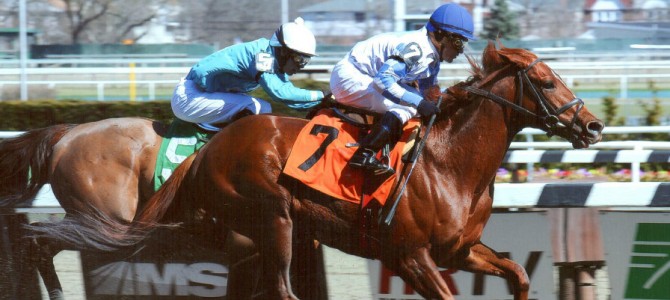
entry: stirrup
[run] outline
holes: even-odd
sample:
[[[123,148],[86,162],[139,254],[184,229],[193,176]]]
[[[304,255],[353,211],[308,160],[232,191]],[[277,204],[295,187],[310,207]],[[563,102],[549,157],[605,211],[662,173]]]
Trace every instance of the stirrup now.
[[[385,175],[383,176],[388,176],[392,175],[396,172],[393,168],[386,164],[379,162],[379,164],[375,165],[371,165],[365,170],[369,171],[378,176]]]
[[[376,158],[374,153],[368,150],[362,150],[366,153],[361,155],[363,159],[356,161],[358,160],[353,159],[348,162],[350,166],[363,169],[368,172],[371,172],[375,175],[387,175],[389,176],[395,173],[395,170],[389,165],[384,163]]]

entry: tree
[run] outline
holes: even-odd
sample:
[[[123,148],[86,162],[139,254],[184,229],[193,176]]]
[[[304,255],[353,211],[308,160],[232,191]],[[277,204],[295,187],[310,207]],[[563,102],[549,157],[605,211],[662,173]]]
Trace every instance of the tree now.
[[[178,0],[181,5],[182,10],[176,17],[175,21],[179,24],[179,29],[185,31],[190,38],[189,42],[194,42],[215,44],[219,47],[224,47],[237,42],[248,42],[262,37],[270,38],[274,32],[281,24],[282,10],[281,1],[268,1],[254,0],[250,1],[230,0],[202,0],[198,1],[188,0]],[[327,0],[289,0],[289,22],[300,15],[299,10],[303,7]]]
[[[42,30],[42,38],[45,43],[119,43],[125,40],[137,40],[146,32],[148,24],[156,17],[156,13],[168,0],[147,0],[143,1],[127,0],[55,0],[51,1],[37,0],[29,0],[29,25]]]
[[[484,19],[483,31],[479,34],[482,39],[495,40],[499,37],[502,39],[519,39],[519,27],[515,13],[509,10],[506,0],[495,0],[494,5],[491,9],[490,15]]]

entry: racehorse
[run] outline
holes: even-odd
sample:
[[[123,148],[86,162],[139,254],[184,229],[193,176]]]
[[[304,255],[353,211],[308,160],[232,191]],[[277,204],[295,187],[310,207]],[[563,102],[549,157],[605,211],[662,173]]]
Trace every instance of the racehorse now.
[[[55,195],[66,214],[64,222],[82,217],[93,209],[98,213],[117,220],[129,222],[135,217],[136,212],[154,193],[154,174],[157,156],[162,141],[168,129],[168,125],[144,118],[113,118],[79,125],[57,125],[29,131],[18,137],[0,141],[0,207],[12,207],[33,199],[43,185],[49,182]],[[210,243],[215,247],[228,253],[231,263],[228,284],[228,294],[252,293],[253,284],[248,275],[254,263],[247,258],[255,252],[253,243],[238,234],[224,231],[209,232],[197,231],[198,235],[204,236],[210,241],[214,235],[221,237]],[[63,299],[63,291],[54,267],[53,257],[63,250],[87,250],[76,243],[46,238],[32,239],[27,247],[31,252],[28,256],[36,265],[51,299]],[[316,251],[312,251],[306,242],[298,250],[309,256],[319,255]],[[302,272],[309,274],[310,264],[300,266]],[[49,226],[45,223],[34,223],[35,226]],[[69,234],[69,230],[62,230],[60,234]]]
[[[396,273],[416,291],[428,299],[455,299],[437,268],[452,268],[503,277],[511,284],[515,300],[528,299],[529,279],[523,267],[486,246],[480,239],[492,208],[494,178],[514,135],[526,127],[535,127],[569,140],[575,148],[585,148],[601,140],[604,124],[591,113],[550,67],[527,50],[499,47],[490,42],[484,50],[480,67],[469,57],[473,75],[469,80],[441,92],[436,87],[425,97],[433,101],[440,95],[445,100],[429,134],[406,189],[402,189],[394,219],[389,226],[381,225],[365,232],[360,230],[362,208],[359,204],[338,200],[311,189],[296,180],[281,175],[298,134],[308,122],[302,119],[265,115],[249,116],[226,127],[195,155],[186,160],[145,206],[132,224],[120,223],[93,215],[74,226],[88,234],[104,235],[111,246],[123,247],[141,240],[145,233],[161,225],[190,221],[199,207],[211,212],[221,222],[213,225],[227,227],[252,239],[259,250],[264,281],[268,299],[296,299],[291,287],[289,269],[292,259],[303,259],[293,255],[291,248],[294,236],[307,236],[350,254],[381,260],[383,265]],[[370,243],[360,243],[363,238]]]

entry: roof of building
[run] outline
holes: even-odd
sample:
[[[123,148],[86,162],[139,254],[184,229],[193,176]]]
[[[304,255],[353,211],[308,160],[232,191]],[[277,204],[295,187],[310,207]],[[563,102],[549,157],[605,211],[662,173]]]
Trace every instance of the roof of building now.
[[[20,32],[20,28],[16,27],[13,27],[9,28],[0,28],[0,35],[6,35],[4,36],[13,35],[18,35]],[[33,29],[28,28],[30,29],[26,29],[26,33],[29,35],[39,34],[41,30]]]

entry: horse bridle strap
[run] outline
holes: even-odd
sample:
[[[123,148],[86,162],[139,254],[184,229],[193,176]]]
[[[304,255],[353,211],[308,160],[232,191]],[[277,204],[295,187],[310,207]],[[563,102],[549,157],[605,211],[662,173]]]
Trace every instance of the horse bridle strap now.
[[[527,116],[544,120],[543,124],[548,135],[553,135],[555,130],[559,127],[566,127],[560,121],[558,116],[574,106],[578,107],[570,123],[569,128],[573,127],[576,121],[578,115],[584,105],[583,99],[575,98],[570,102],[560,108],[556,109],[549,105],[548,102],[542,93],[538,92],[536,87],[532,83],[528,75],[528,73],[534,65],[542,60],[536,59],[523,70],[520,70],[517,74],[519,85],[516,97],[516,104],[491,92],[471,86],[462,87],[467,91],[482,96],[499,104],[510,108]],[[534,96],[536,101],[541,108],[544,115],[542,117],[535,113],[525,108],[521,104],[523,99],[524,87],[524,82],[527,83]]]
[[[466,90],[466,91],[482,96],[497,103],[502,105],[513,109],[518,112],[525,114],[532,117],[537,117],[537,115],[531,111],[521,106],[511,102],[506,99],[499,96],[489,91],[484,90],[471,86],[467,86],[462,88]]]

